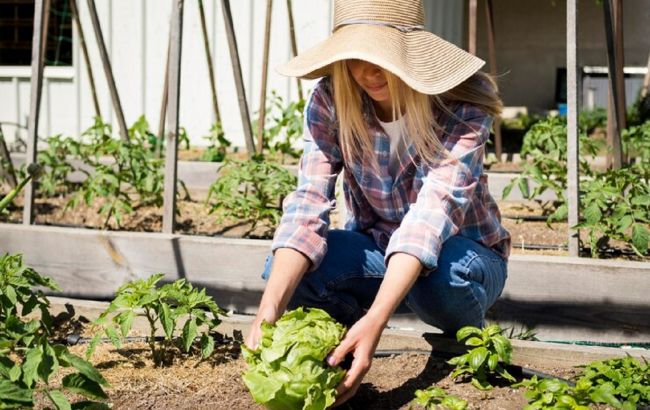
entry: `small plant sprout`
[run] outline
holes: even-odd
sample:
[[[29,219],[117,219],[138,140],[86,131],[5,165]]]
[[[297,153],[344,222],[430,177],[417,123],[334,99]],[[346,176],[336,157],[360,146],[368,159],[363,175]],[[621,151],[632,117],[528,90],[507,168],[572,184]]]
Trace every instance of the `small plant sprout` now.
[[[426,389],[416,390],[415,397],[410,404],[421,406],[428,410],[440,410],[444,409],[449,410],[465,410],[468,405],[467,401],[457,396],[448,394],[446,391],[441,388],[435,386],[431,386]]]
[[[497,375],[511,382],[515,382],[517,380],[504,369],[501,364],[507,365],[511,363],[511,357],[512,347],[510,341],[502,335],[502,331],[498,325],[492,325],[482,329],[470,326],[463,327],[456,333],[457,340],[473,348],[465,354],[453,358],[447,362],[456,366],[451,375],[454,379],[465,374],[471,375],[471,384],[482,390],[488,390],[493,387],[488,381],[488,377]]]
[[[209,135],[202,138],[210,142],[210,144],[203,153],[201,159],[202,161],[217,162],[222,162],[226,157],[228,148],[231,146],[231,142],[226,137],[220,122],[216,122],[211,127]]]
[[[540,410],[544,409],[567,410],[588,410],[590,402],[588,395],[590,383],[579,382],[574,388],[570,387],[566,382],[558,379],[545,379],[539,380],[536,375],[531,378],[513,385],[514,388],[525,387],[526,391],[524,394],[528,401],[528,403],[523,410]]]
[[[585,367],[579,381],[589,384],[589,396],[594,403],[604,403],[619,409],[634,409],[650,404],[650,366],[647,361],[641,362],[631,357],[626,357],[593,362]]]
[[[34,290],[37,286],[54,290],[61,290],[57,284],[49,278],[42,276],[24,263],[21,255],[0,255],[0,409],[14,409],[33,408],[36,394],[41,396],[53,404],[56,409],[87,408],[105,409],[109,407],[100,402],[84,401],[71,404],[62,391],[76,393],[92,400],[101,400],[107,398],[102,386],[108,386],[107,382],[98,371],[88,362],[70,352],[66,346],[51,343],[49,339],[53,331],[52,320],[49,310],[49,302],[41,290]],[[63,377],[58,388],[54,382],[54,376],[61,367],[73,368],[77,371]],[[40,310],[40,319],[24,318],[35,310]]]
[[[197,290],[183,279],[158,287],[158,282],[162,280],[164,274],[156,274],[147,279],[132,281],[119,288],[113,301],[94,323],[100,330],[93,338],[86,352],[87,358],[91,356],[103,333],[108,337],[115,347],[121,347],[122,340],[128,336],[136,317],[144,317],[149,325],[149,334],[147,340],[156,366],[167,364],[173,356],[174,348],[187,353],[191,351],[195,338],[200,335],[200,352],[203,359],[209,357],[214,350],[214,340],[210,333],[221,323],[220,317],[226,314],[203,289]],[[164,338],[157,340],[156,334],[159,329],[164,330]],[[178,325],[184,319],[181,334],[177,335]],[[206,330],[202,332],[198,331],[202,326]]]

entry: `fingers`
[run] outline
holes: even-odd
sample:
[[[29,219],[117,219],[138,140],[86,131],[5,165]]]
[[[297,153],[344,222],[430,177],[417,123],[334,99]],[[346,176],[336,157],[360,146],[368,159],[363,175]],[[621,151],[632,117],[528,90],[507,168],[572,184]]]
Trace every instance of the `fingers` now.
[[[353,344],[348,341],[348,338],[345,338],[330,354],[327,358],[327,363],[331,366],[336,366],[344,360],[346,355],[353,349]]]
[[[337,406],[343,403],[355,395],[364,377],[369,370],[372,362],[365,355],[361,355],[355,358],[350,369],[341,383],[337,387],[337,398],[333,406]]]

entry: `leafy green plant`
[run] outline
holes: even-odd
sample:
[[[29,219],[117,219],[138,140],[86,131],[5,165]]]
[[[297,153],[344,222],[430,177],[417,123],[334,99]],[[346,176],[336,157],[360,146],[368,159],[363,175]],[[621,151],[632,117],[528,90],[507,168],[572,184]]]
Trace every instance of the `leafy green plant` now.
[[[421,406],[428,410],[444,409],[455,410],[465,410],[468,405],[467,401],[462,399],[457,396],[448,394],[446,391],[441,388],[435,386],[431,386],[426,389],[420,389],[415,391],[415,397],[410,404]]]
[[[621,139],[623,150],[628,158],[637,157],[640,164],[650,164],[650,120],[640,125],[629,127],[626,129],[622,130]]]
[[[590,110],[583,110],[579,112],[578,118],[578,122],[580,130],[587,135],[591,134],[593,132],[598,128],[602,129],[606,127],[607,123],[607,110],[601,107],[598,107]]]
[[[261,327],[262,335],[258,349],[252,350],[242,344],[242,352],[249,369],[243,374],[243,380],[250,391],[255,401],[270,409],[297,410],[323,410],[334,403],[336,392],[335,388],[345,375],[345,371],[338,366],[332,367],[324,363],[324,359],[341,341],[346,329],[321,309],[306,309],[299,308],[285,313],[274,325],[264,322]]]
[[[222,162],[226,158],[227,150],[231,145],[231,143],[225,136],[221,123],[217,122],[212,125],[210,130],[210,134],[202,138],[210,142],[210,144],[203,153],[201,159],[202,161],[217,162]]]
[[[559,117],[550,117],[535,124],[524,137],[524,143],[521,150],[522,159],[528,157],[529,161],[524,166],[524,170],[521,175],[511,181],[503,190],[503,199],[507,198],[513,187],[517,185],[525,199],[537,200],[549,214],[548,221],[562,220],[567,217],[568,211],[565,193],[567,188],[567,132],[566,119]],[[591,168],[584,156],[595,156],[600,148],[600,143],[586,136],[586,134],[580,134],[580,148],[583,159],[580,160],[579,167],[582,175],[591,175]],[[554,192],[556,200],[545,203],[537,198],[547,190]],[[533,181],[538,185],[532,190],[530,189],[529,180]]]
[[[211,213],[219,211],[218,224],[229,218],[252,222],[251,232],[262,221],[266,221],[275,226],[279,223],[281,216],[282,199],[296,188],[297,178],[281,166],[261,159],[247,161],[227,160],[219,170],[220,176],[210,187],[206,201],[211,207]]]
[[[183,279],[158,287],[165,274],[157,274],[148,278],[129,282],[118,289],[115,298],[108,307],[93,324],[99,328],[88,347],[86,354],[90,358],[103,333],[109,338],[115,347],[120,348],[123,339],[127,337],[136,317],[144,317],[149,324],[149,335],[147,339],[155,365],[159,366],[168,363],[173,356],[175,348],[188,354],[192,348],[196,337],[200,335],[200,353],[203,358],[209,357],[214,350],[214,340],[210,333],[221,323],[220,317],[226,314],[203,289],[198,290]],[[164,331],[164,338],[157,341],[156,334],[159,328]],[[177,333],[179,324],[184,319],[184,324],[180,333]],[[200,331],[201,326],[206,330]]]
[[[161,138],[152,131],[150,130],[150,126],[144,115],[141,115],[135,123],[130,127],[128,131],[130,138],[144,144],[152,154],[158,158],[164,156],[165,138]],[[188,150],[190,145],[189,137],[185,128],[181,126],[178,133],[177,138],[179,146],[183,145]]]
[[[280,163],[284,163],[285,156],[292,158],[299,158],[303,151],[295,148],[296,143],[302,138],[304,122],[304,116],[305,100],[301,99],[294,101],[285,103],[283,98],[273,90],[268,103],[266,125],[264,132],[265,149],[266,147],[271,154],[280,154]]]
[[[515,378],[509,374],[502,364],[507,365],[511,363],[511,357],[512,347],[510,342],[503,334],[501,328],[497,325],[491,325],[483,329],[468,326],[461,328],[456,335],[458,342],[463,342],[468,346],[473,347],[467,353],[450,359],[448,363],[456,366],[451,375],[454,379],[466,374],[471,376],[471,384],[480,390],[487,390],[493,388],[487,379],[491,376],[500,376],[508,381],[515,382]]]
[[[596,256],[608,248],[610,239],[616,239],[628,243],[635,253],[640,256],[647,254],[650,235],[647,227],[650,223],[650,168],[636,164],[629,167],[596,174],[590,180],[586,180],[581,183],[581,198],[584,209],[583,218],[575,228],[588,230],[592,256]]]
[[[102,386],[108,386],[107,382],[97,370],[88,362],[68,351],[67,347],[57,344],[51,344],[48,339],[52,331],[52,320],[49,310],[49,302],[41,290],[33,290],[38,286],[60,291],[59,286],[52,280],[39,274],[31,268],[25,265],[21,255],[6,254],[0,257],[0,408],[4,409],[33,407],[36,394],[42,394],[58,409],[70,409],[71,405],[62,392],[67,391],[80,394],[92,400],[99,400],[107,398]],[[52,376],[62,367],[72,367],[77,371],[63,377],[60,387],[51,385]],[[109,408],[105,405],[97,402],[85,401],[74,404],[72,408]],[[36,319],[23,318],[35,310],[40,310],[40,318]]]
[[[604,403],[619,409],[629,410],[650,404],[650,366],[646,360],[642,363],[631,356],[594,362],[586,366],[582,372],[581,377],[578,383],[589,384],[589,396],[594,403]]]
[[[51,197],[57,194],[63,187],[63,192],[67,192],[73,187],[68,178],[69,174],[75,170],[68,157],[79,153],[79,143],[70,137],[64,137],[59,134],[47,138],[47,146],[45,150],[39,151],[37,158],[38,163],[43,167],[43,173],[40,178],[38,186],[40,191],[47,196]]]
[[[134,208],[133,204],[137,201],[137,206],[151,205],[161,206],[163,202],[163,160],[155,158],[147,143],[148,133],[143,131],[146,121],[133,126],[140,131],[132,133],[133,139],[128,142],[112,138],[110,125],[104,123],[97,117],[95,124],[82,135],[89,140],[80,151],[82,160],[94,171],[86,172],[87,176],[80,188],[68,203],[65,209],[77,207],[82,201],[89,205],[99,198],[104,198],[104,203],[100,210],[101,214],[106,215],[104,226],[107,227],[113,217],[119,228],[123,214],[133,212]]]
[[[571,387],[564,381],[557,379],[538,379],[536,375],[531,378],[511,386],[515,388],[523,387],[527,390],[524,394],[528,401],[528,403],[523,410],[540,410],[544,409],[565,410],[588,410],[591,402],[589,395],[589,390],[592,385],[588,382],[578,382],[575,387]]]

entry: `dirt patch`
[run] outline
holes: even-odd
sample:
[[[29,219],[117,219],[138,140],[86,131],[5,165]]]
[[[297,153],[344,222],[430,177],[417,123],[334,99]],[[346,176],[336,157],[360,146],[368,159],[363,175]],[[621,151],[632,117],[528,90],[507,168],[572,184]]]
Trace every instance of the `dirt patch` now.
[[[99,346],[92,359],[93,364],[100,370],[111,386],[106,389],[114,409],[223,409],[233,410],[264,409],[253,401],[241,379],[246,366],[237,349],[229,345],[222,346],[210,359],[203,361],[193,357],[185,357],[176,361],[173,366],[156,368],[151,361],[147,345],[143,343],[129,343],[119,350],[107,344]],[[416,389],[423,389],[434,384],[469,401],[469,409],[521,409],[526,403],[522,390],[517,390],[507,386],[498,386],[487,392],[478,391],[468,383],[457,383],[448,377],[452,368],[441,358],[418,354],[404,354],[383,358],[376,358],[356,396],[341,408],[346,409],[407,409]],[[556,376],[567,378],[573,377],[578,371],[573,368],[537,369]],[[73,353],[84,355],[85,345],[71,346]]]

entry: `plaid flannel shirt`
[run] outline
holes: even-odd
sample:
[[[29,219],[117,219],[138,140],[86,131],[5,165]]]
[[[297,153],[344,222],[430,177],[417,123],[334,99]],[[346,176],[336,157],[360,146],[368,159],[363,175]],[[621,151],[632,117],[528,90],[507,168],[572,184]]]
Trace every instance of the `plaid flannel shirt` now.
[[[400,159],[400,165],[394,179],[388,172],[390,140],[378,122],[370,98],[364,94],[363,109],[379,165],[379,173],[370,167],[355,163],[345,164],[339,144],[337,122],[329,78],[325,77],[317,84],[306,107],[304,135],[305,147],[300,162],[298,187],[283,203],[283,216],[274,237],[272,249],[292,248],[304,254],[311,262],[311,271],[318,267],[327,251],[326,239],[329,225],[329,213],[335,207],[334,190],[338,174],[344,169],[343,186],[348,214],[345,229],[363,232],[372,235],[378,246],[385,251],[386,262],[397,251],[417,257],[428,271],[435,269],[442,244],[452,235],[461,235],[482,243],[507,259],[510,251],[510,235],[501,225],[500,212],[488,189],[486,176],[483,172],[483,155],[492,122],[491,117],[476,107],[466,103],[456,103],[449,105],[454,117],[440,112],[436,117],[442,128],[439,139],[450,155],[434,165],[425,165],[419,162],[414,146],[410,144]]]

